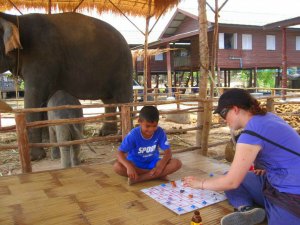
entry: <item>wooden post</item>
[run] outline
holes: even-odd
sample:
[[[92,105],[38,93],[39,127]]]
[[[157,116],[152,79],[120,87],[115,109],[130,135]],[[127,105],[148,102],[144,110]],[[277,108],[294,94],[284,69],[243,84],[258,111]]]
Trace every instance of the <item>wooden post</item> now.
[[[286,27],[283,27],[282,30],[282,89],[283,87],[282,94],[282,99],[285,100],[286,100],[286,96],[285,98],[286,93],[287,83],[287,59],[286,48],[287,44],[286,39]]]
[[[177,106],[177,110],[180,110],[180,105],[179,101],[180,97],[180,94],[177,88],[176,87],[175,97]]]
[[[268,112],[274,112],[274,99],[272,98],[268,98],[267,100],[266,107]]]
[[[172,95],[172,81],[171,66],[171,58],[170,51],[167,51],[166,53],[167,69],[167,80],[168,92],[168,96],[166,97],[171,97]],[[171,49],[170,48],[170,45],[168,44],[167,43],[167,48]]]
[[[200,59],[198,60],[202,63],[200,63],[200,74],[199,97],[201,99],[206,99],[207,97],[207,87],[209,71],[209,56],[208,39],[207,35],[208,31],[207,25],[206,6],[206,1],[204,0],[198,0],[198,7],[199,21],[198,19],[199,27],[199,53]],[[204,147],[201,142],[203,140],[202,136],[207,137],[209,136],[205,134],[210,131],[204,130],[203,129],[203,124],[205,121],[205,111],[203,112],[198,112],[197,117],[197,125],[201,129],[196,131],[196,146],[201,146],[201,150],[198,153],[205,151],[203,148]],[[198,107],[199,105],[199,108],[204,105],[199,102]]]
[[[121,119],[122,123],[121,121],[122,127],[122,140],[124,139],[126,135],[130,132],[131,128],[131,121],[130,110],[130,106],[128,106],[124,105],[126,106],[121,106]]]
[[[201,145],[202,155],[207,156],[208,150],[208,145],[209,133],[211,122],[212,104],[212,102],[205,101],[204,103],[203,101],[204,112],[203,121],[204,119],[203,126],[203,130],[209,132],[203,132],[202,136],[201,137]]]
[[[132,102],[138,102],[138,90],[134,90],[134,101]],[[137,106],[135,104],[134,108],[135,112],[137,110]]]
[[[158,88],[154,88],[154,99],[155,103],[157,103],[158,99],[159,89]],[[158,104],[154,104],[156,105]]]
[[[25,113],[17,113],[15,114],[16,128],[18,143],[18,147],[20,158],[20,159],[22,170],[23,173],[27,173],[32,172],[32,169],[30,159],[30,152],[28,136],[27,131]]]

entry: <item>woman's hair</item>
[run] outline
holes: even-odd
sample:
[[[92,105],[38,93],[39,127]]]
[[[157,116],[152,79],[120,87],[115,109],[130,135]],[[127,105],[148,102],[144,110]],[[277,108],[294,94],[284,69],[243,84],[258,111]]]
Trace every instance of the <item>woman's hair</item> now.
[[[239,106],[238,104],[237,107],[238,107],[248,111],[254,115],[265,115],[267,112],[266,108],[261,106],[260,102],[258,100],[251,96],[251,98],[250,107],[248,107],[241,105]]]
[[[249,92],[243,89],[234,88],[227,91],[219,97],[218,106],[214,112],[215,113],[219,113],[225,108],[231,108],[234,106],[236,106],[242,109],[246,110],[250,112],[254,115],[265,115],[267,112],[266,108],[265,108],[261,106],[259,101],[252,96]]]
[[[159,120],[159,112],[156,107],[152,106],[145,106],[140,110],[139,117],[140,120],[144,120],[148,122],[158,122]]]

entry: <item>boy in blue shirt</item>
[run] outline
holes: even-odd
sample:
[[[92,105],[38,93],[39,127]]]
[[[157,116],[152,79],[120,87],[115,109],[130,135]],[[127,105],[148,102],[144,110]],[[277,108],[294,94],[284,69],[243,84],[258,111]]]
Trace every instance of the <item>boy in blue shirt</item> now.
[[[114,171],[118,174],[122,176],[128,177],[128,184],[130,185],[136,183],[159,178],[163,179],[168,175],[176,171],[181,168],[181,161],[172,157],[170,146],[166,134],[162,128],[158,126],[159,117],[159,113],[156,107],[152,106],[144,106],[140,112],[138,122],[139,122],[139,126],[131,130],[127,136],[124,139],[119,148],[117,155],[117,161],[114,165]],[[159,151],[158,146],[164,153],[163,157],[159,159]]]

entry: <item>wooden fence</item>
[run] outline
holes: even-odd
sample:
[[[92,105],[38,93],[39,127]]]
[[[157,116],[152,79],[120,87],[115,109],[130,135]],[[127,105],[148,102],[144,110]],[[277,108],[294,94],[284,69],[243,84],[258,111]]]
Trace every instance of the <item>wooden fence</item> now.
[[[0,127],[0,133],[7,132],[17,132],[17,144],[15,145],[4,144],[0,145],[0,151],[5,150],[18,149],[20,157],[21,168],[23,173],[27,173],[32,171],[30,159],[30,148],[35,147],[43,147],[43,148],[63,146],[68,146],[76,144],[80,144],[96,142],[104,140],[120,140],[130,131],[132,119],[137,117],[135,115],[138,113],[137,108],[145,105],[156,105],[158,108],[164,105],[176,105],[175,109],[167,110],[160,109],[160,114],[174,114],[197,113],[197,120],[199,120],[199,113],[210,114],[211,116],[212,111],[216,104],[217,98],[205,100],[197,98],[197,96],[189,97],[183,94],[177,93],[175,101],[160,101],[159,98],[160,97],[159,93],[154,92],[156,101],[125,104],[120,105],[112,104],[98,104],[75,106],[73,105],[44,108],[16,109],[12,112],[15,117],[16,125],[14,126]],[[119,123],[122,133],[121,135],[115,135],[104,137],[91,137],[79,140],[69,141],[58,143],[29,143],[28,136],[28,129],[31,129],[73,123],[102,123],[103,119],[111,116],[118,116],[117,122]],[[106,114],[105,112],[95,116],[71,119],[49,120],[30,122],[26,122],[26,114],[36,112],[44,112],[53,110],[79,108],[94,108],[113,107],[119,107],[119,112]],[[265,101],[268,111],[274,112],[274,105],[279,104],[300,104],[299,100],[291,102],[279,102],[274,100],[278,99],[282,99],[283,96],[275,95],[257,97],[261,100]],[[204,129],[210,129],[211,125],[211,121],[205,121],[204,125],[199,126],[197,122],[197,126],[191,127],[185,129],[167,130],[167,133],[173,133],[195,131],[200,131]],[[198,149],[202,154],[206,155],[205,150],[202,146],[208,146],[208,136],[200,140],[196,140],[196,145],[192,147],[176,150],[180,152]],[[292,94],[285,96],[285,99],[292,98],[300,98],[300,94]],[[224,121],[220,121],[217,125],[225,126]],[[196,132],[195,139],[199,138]],[[208,119],[212,117],[204,117]],[[208,107],[209,104],[213,107]]]

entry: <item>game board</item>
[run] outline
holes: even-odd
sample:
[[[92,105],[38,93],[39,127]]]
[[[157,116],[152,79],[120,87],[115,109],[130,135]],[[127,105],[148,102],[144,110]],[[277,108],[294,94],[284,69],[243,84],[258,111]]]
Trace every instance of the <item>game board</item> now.
[[[170,183],[158,185],[150,188],[142,189],[141,191],[160,203],[177,214],[181,215],[209,205],[211,205],[226,199],[225,195],[217,192],[205,190],[195,189],[190,188],[182,186],[181,179],[176,181],[172,181],[176,183],[176,187]]]

